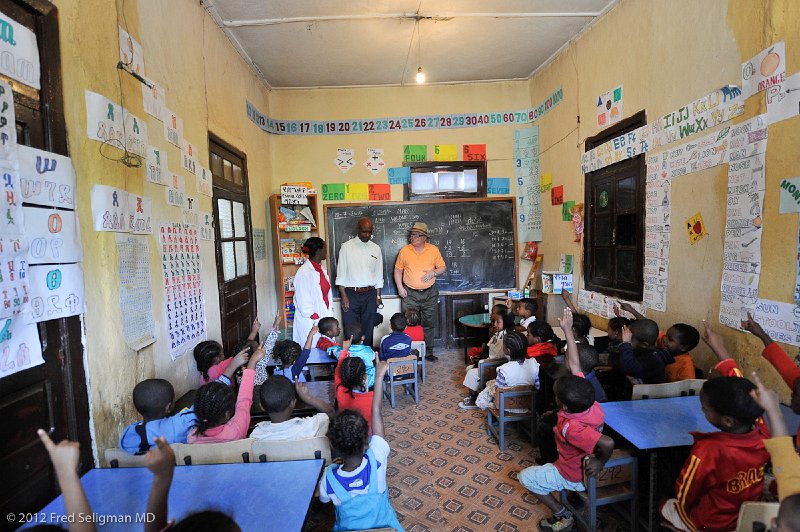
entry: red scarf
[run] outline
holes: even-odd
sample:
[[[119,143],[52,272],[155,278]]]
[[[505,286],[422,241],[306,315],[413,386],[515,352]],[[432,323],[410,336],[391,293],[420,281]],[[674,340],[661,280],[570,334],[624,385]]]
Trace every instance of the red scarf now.
[[[537,344],[531,345],[527,348],[527,358],[536,358],[548,356],[554,357],[558,354],[554,344],[547,342],[541,342]]]
[[[322,291],[322,296],[327,308],[331,308],[330,307],[328,296],[331,287],[330,283],[324,274],[322,268],[321,263],[317,263],[309,259],[309,261],[312,265],[315,270],[319,273],[320,277],[320,287]]]

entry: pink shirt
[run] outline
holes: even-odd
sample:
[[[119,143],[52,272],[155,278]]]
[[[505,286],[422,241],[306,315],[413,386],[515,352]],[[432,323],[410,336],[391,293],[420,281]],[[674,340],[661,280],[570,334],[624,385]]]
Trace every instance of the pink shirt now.
[[[223,425],[209,429],[201,436],[196,435],[196,429],[192,430],[187,438],[187,443],[221,443],[247,438],[250,421],[250,411],[252,404],[255,375],[255,371],[249,368],[244,370],[238,394],[234,416],[228,422]]]
[[[201,373],[200,377],[200,381],[201,385],[216,381],[227,369],[234,357],[230,357],[225,359],[219,363],[209,368],[207,372],[209,376],[208,380],[205,379]]]

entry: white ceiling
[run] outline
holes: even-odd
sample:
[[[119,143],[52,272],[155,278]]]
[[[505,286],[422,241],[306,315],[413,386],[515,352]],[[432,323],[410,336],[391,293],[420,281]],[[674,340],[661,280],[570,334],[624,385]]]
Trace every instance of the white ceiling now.
[[[270,88],[290,88],[368,86],[413,84],[417,68],[421,65],[430,83],[448,83],[526,79],[598,16],[606,12],[618,0],[201,0],[231,41]]]

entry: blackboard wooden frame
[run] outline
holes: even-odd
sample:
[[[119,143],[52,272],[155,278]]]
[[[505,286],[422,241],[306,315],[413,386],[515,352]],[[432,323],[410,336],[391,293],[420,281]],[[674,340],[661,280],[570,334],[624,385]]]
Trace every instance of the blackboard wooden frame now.
[[[455,203],[509,202],[512,210],[512,221],[514,256],[514,283],[517,284],[519,279],[519,248],[517,228],[516,198],[511,196],[495,196],[491,197],[471,198],[456,198],[410,201],[385,201],[363,202],[330,203],[323,205],[323,217],[325,228],[325,239],[328,244],[331,240],[328,222],[328,212],[330,208],[395,206],[420,204],[424,205],[439,204],[444,205]],[[489,293],[496,293],[512,287],[505,287],[462,291],[442,291],[441,293],[449,295]],[[335,253],[339,250],[328,247],[328,272],[332,285],[335,285],[334,269],[333,265],[338,258]],[[400,297],[394,294],[387,294],[384,298]],[[385,279],[385,283],[393,283],[393,279]],[[335,291],[335,299],[340,299]]]

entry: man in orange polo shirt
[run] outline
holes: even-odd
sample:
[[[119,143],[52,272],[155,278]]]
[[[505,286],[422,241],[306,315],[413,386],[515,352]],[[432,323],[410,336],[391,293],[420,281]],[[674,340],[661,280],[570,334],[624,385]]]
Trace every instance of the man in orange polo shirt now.
[[[399,294],[402,299],[402,310],[409,308],[415,309],[420,313],[426,346],[427,359],[433,361],[438,360],[433,354],[433,347],[432,343],[435,318],[438,305],[438,289],[436,285],[436,276],[444,274],[447,269],[439,249],[428,242],[428,227],[426,223],[416,221],[410,230],[409,239],[410,243],[402,248],[399,253],[394,268],[394,278]]]

